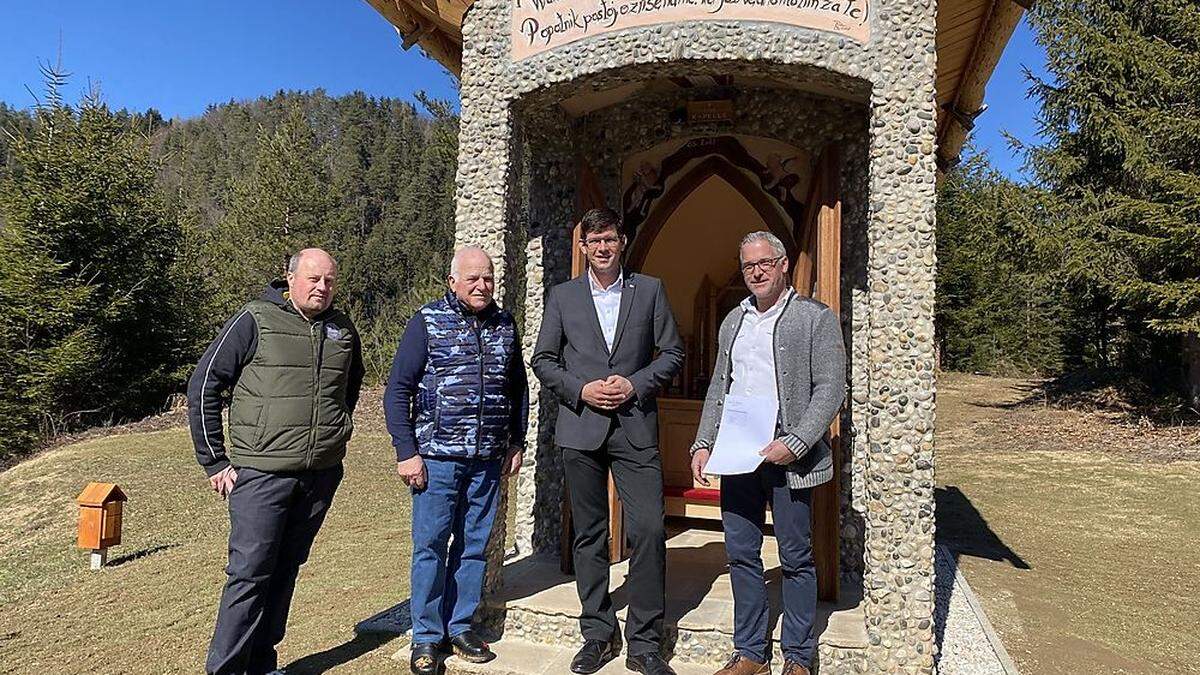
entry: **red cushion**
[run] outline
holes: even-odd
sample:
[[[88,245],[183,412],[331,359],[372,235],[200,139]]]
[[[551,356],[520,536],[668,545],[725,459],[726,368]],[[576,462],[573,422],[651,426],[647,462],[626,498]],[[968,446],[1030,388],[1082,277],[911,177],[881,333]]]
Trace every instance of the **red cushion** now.
[[[664,495],[667,497],[673,497],[682,498],[688,501],[706,503],[719,504],[720,500],[720,491],[717,489],[675,486],[664,486]]]

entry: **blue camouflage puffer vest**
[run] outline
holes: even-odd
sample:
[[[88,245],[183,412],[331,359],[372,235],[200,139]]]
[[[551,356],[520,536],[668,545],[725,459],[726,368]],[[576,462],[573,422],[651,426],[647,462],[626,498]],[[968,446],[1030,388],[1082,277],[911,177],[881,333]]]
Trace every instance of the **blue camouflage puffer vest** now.
[[[515,352],[515,323],[512,315],[494,304],[476,315],[467,312],[451,292],[442,299],[429,303],[420,310],[427,333],[427,354],[425,370],[414,401],[415,423],[419,454],[430,456],[484,458],[503,456],[509,444],[509,427],[512,402],[508,400],[508,369]]]

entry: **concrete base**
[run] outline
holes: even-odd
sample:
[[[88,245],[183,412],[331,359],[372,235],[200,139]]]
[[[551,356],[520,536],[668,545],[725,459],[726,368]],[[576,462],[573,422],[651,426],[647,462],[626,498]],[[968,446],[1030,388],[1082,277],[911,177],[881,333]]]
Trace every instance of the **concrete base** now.
[[[468,664],[452,657],[446,664],[448,673],[563,673],[582,641],[577,620],[581,610],[573,578],[561,573],[557,558],[528,557],[505,564],[505,588],[481,610],[486,622],[500,627],[493,646],[499,658],[488,664]],[[671,655],[671,665],[680,673],[711,673],[723,664],[732,650],[733,622],[733,599],[721,533],[690,528],[671,537],[667,543],[667,598],[665,651]],[[819,642],[818,662],[824,672],[855,672],[855,666],[864,665],[867,642],[865,619],[859,589],[846,589],[838,603],[819,603],[816,628]],[[779,653],[781,572],[773,536],[764,541],[763,558],[772,606],[772,627],[775,650],[773,661],[777,672],[784,661]],[[612,566],[610,582],[619,620],[624,620],[628,599],[624,587],[629,565],[627,561]],[[625,672],[623,655],[600,672]],[[406,645],[393,657],[406,663],[410,652]]]

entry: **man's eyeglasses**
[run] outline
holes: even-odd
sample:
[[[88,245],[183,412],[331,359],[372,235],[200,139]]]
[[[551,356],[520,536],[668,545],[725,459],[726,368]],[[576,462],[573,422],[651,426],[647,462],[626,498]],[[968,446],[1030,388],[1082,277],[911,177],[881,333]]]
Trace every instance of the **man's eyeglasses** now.
[[[606,237],[588,238],[582,241],[588,249],[594,249],[599,248],[602,246],[606,246],[611,248],[619,245],[621,241],[620,237],[611,236]]]
[[[757,269],[765,273],[769,273],[787,257],[785,256],[778,256],[744,263],[741,267],[742,275],[750,275]]]

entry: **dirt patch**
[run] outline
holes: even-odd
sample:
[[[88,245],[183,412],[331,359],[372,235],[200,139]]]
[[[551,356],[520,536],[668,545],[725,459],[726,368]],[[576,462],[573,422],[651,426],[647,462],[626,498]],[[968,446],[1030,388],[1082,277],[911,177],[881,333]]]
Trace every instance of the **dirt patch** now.
[[[969,446],[982,439],[989,447],[1003,451],[1031,451],[1098,452],[1131,461],[1161,463],[1181,461],[1200,461],[1200,426],[1193,424],[1157,425],[1144,418],[1133,418],[1121,411],[1084,405],[1070,406],[1059,403],[1048,393],[1046,381],[997,378],[944,372],[938,379],[938,446],[940,450]]]

